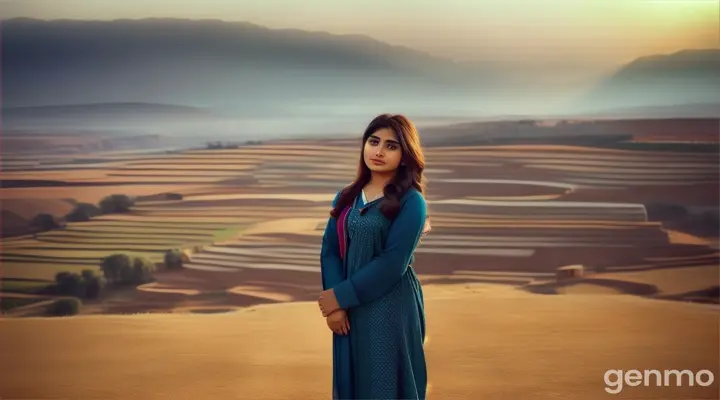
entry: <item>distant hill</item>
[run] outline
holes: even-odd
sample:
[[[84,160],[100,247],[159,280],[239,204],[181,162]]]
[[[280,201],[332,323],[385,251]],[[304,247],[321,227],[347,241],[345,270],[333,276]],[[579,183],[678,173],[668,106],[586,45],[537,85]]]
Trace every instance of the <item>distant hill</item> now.
[[[587,114],[586,117],[619,118],[659,118],[663,119],[668,118],[720,118],[720,102],[716,103],[694,103],[667,105],[647,106],[635,106],[604,109],[599,111]]]
[[[517,61],[510,65],[501,59],[458,63],[405,47],[391,45],[363,35],[336,35],[292,29],[270,29],[250,23],[209,20],[156,19],[101,21],[56,20],[47,21],[20,18],[3,21],[0,27],[0,62],[3,106],[14,116],[59,113],[63,115],[114,115],[155,113],[162,116],[195,114],[196,108],[247,119],[290,117],[312,117],[321,121],[331,117],[365,120],[378,112],[400,112],[413,116],[437,115],[462,118],[520,114],[585,114],[609,109],[650,107],[704,103],[720,103],[718,50],[689,50],[674,54],[643,57],[616,70],[579,98],[571,96],[594,82],[592,76],[581,82],[558,73],[550,67]],[[16,107],[58,106],[104,104],[60,109],[20,109]],[[39,126],[25,117],[21,128],[46,129],[52,122]],[[188,106],[194,109],[161,110],[161,104]],[[327,128],[322,122],[304,129],[309,132]],[[564,60],[552,60],[551,65],[562,66]]]
[[[296,30],[273,30],[243,22],[202,21],[167,19],[93,21],[12,19],[2,23],[0,39],[3,76],[2,94],[5,106],[33,106],[66,104],[136,102],[179,104],[244,110],[252,116],[257,110],[291,108],[301,99],[310,103],[310,107],[336,103],[340,99],[356,99],[358,104],[380,104],[386,99],[416,99],[421,96],[463,93],[469,91],[471,71],[452,62],[404,47],[388,45],[365,36],[342,35]]]
[[[638,108],[643,107],[690,105],[699,104],[720,104],[720,49],[705,49],[701,50],[685,50],[671,54],[641,57],[622,67],[598,83],[590,92],[585,94],[575,106],[577,111],[596,111],[607,109]]]
[[[159,115],[166,115],[170,116],[175,115],[205,115],[209,112],[200,108],[179,105],[146,103],[138,102],[129,102],[125,103],[103,103],[62,105],[3,107],[1,110],[3,118],[28,117],[35,117],[76,116],[83,116],[96,115],[100,116],[121,115],[140,115],[144,114]]]

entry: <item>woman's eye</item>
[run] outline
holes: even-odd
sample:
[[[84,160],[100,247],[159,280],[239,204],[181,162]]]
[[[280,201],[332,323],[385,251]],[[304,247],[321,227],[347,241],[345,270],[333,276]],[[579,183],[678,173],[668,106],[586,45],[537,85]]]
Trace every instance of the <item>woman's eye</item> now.
[[[397,146],[393,144],[389,144],[391,145],[388,145],[388,147],[390,150],[394,150],[398,147]]]
[[[370,140],[370,144],[373,145],[373,146],[378,144],[378,141],[376,140]]]

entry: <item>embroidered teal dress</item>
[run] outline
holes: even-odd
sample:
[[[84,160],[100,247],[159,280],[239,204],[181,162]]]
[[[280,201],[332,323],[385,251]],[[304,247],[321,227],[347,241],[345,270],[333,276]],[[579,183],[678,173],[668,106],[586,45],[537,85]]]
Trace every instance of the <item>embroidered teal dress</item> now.
[[[401,200],[401,210],[391,222],[380,211],[378,199],[365,203],[364,196],[358,196],[344,218],[330,218],[324,234],[321,253],[322,282],[324,290],[333,288],[340,307],[347,310],[350,323],[349,336],[333,334],[333,399],[426,399],[427,372],[423,345],[425,336],[425,314],[421,285],[412,267],[415,249],[420,239],[426,216],[426,204],[422,195],[415,189],[410,189]],[[334,206],[339,196],[339,192],[333,202]]]

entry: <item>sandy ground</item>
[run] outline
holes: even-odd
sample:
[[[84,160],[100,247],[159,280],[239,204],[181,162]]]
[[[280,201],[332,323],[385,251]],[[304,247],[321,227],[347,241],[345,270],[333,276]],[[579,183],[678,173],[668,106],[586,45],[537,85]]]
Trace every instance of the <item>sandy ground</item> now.
[[[717,307],[644,299],[628,296],[550,296],[531,294],[500,285],[475,284],[471,285],[431,285],[425,287],[428,336],[426,346],[431,399],[605,399],[612,396],[605,391],[604,374],[609,369],[711,370],[716,378],[710,387],[682,385],[678,387],[673,377],[669,387],[623,385],[620,399],[714,399],[718,393],[718,311]],[[115,316],[85,316],[49,319],[0,319],[1,368],[0,397],[10,399],[232,399],[329,398],[331,379],[331,338],[314,302],[259,306],[225,314],[178,314]],[[32,335],[37,331],[53,332],[44,336]]]

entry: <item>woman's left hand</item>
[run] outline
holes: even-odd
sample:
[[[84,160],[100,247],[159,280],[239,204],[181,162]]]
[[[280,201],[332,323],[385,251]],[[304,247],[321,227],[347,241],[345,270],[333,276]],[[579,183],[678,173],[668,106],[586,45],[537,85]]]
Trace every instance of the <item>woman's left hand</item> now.
[[[329,289],[322,292],[320,296],[318,301],[319,307],[324,317],[326,317],[334,311],[340,308],[333,289]]]

